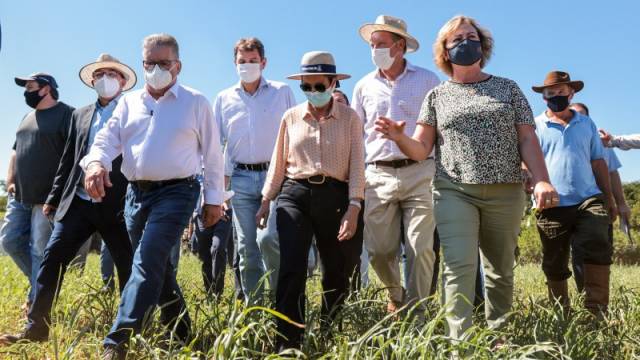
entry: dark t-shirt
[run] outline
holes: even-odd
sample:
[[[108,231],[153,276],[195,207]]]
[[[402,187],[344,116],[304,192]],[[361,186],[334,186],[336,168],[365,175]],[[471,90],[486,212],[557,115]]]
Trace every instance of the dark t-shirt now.
[[[49,109],[32,111],[24,117],[17,130],[14,148],[16,152],[16,172],[15,176],[16,192],[16,199],[25,204],[44,204],[52,186],[59,163],[63,153],[68,134],[73,108],[66,104],[60,102]]]

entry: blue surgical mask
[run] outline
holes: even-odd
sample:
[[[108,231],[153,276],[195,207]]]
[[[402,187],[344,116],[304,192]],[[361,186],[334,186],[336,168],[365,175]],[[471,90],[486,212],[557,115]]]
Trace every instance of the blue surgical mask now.
[[[322,92],[313,91],[309,92],[304,92],[304,93],[308,100],[310,104],[317,108],[318,107],[322,107],[329,103],[330,99],[331,100],[334,87],[331,87]]]

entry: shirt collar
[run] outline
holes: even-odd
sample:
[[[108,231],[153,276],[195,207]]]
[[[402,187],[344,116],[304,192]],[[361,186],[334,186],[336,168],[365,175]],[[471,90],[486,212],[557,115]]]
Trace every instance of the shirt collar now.
[[[101,111],[115,106],[122,96],[122,93],[115,98],[110,101],[106,106],[102,106],[99,101],[99,99],[97,100],[95,104],[96,108],[97,109]]]
[[[264,77],[261,76],[260,81],[258,88],[259,89],[269,87],[269,84]],[[234,87],[236,91],[240,91],[244,92],[244,89],[242,85],[241,81],[238,81]],[[253,95],[257,94],[257,90],[256,93]]]
[[[572,118],[571,119],[567,124],[568,125],[572,123],[576,123],[582,120],[582,118],[581,114],[580,114],[574,110],[570,110],[573,114]],[[544,110],[542,114],[544,122],[547,123],[554,123],[551,119],[547,114],[547,110]]]
[[[405,60],[405,67],[403,71],[394,81],[397,81],[405,77],[408,72],[414,72],[416,71],[416,67],[406,59]],[[378,68],[376,72],[376,77],[383,80],[387,81],[387,79],[381,74],[381,70]]]
[[[337,109],[338,107],[333,99],[331,99],[331,108],[328,115],[323,119],[337,118]],[[312,119],[315,120],[315,119],[311,113],[311,106],[309,102],[307,100],[305,108],[304,106],[305,111],[303,117],[303,119],[308,120]]]
[[[169,93],[173,94],[174,98],[178,98],[180,90],[180,86],[178,81],[176,79],[176,81],[167,91],[163,96],[165,96]],[[142,91],[141,95],[143,98],[148,96],[150,97],[151,96],[148,92],[145,84],[144,91]]]

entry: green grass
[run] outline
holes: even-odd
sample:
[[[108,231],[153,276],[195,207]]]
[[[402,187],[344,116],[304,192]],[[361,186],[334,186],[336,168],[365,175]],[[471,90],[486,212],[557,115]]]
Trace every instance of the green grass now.
[[[385,315],[383,293],[374,286],[349,299],[341,317],[341,330],[335,325],[331,336],[318,332],[319,293],[319,276],[314,276],[307,286],[311,304],[308,308],[307,334],[302,353],[272,354],[275,331],[273,315],[258,309],[248,310],[232,299],[232,279],[228,277],[226,294],[217,302],[207,301],[202,291],[199,263],[193,255],[183,255],[178,278],[187,299],[196,337],[188,347],[180,347],[159,335],[163,333],[156,323],[133,341],[129,358],[152,359],[182,358],[251,359],[288,357],[337,359],[449,359],[455,350],[475,359],[627,359],[640,358],[640,267],[618,265],[613,267],[611,312],[609,322],[597,324],[579,307],[580,298],[573,293],[573,307],[578,310],[568,319],[547,301],[543,277],[538,265],[518,265],[516,269],[516,284],[514,313],[508,326],[500,333],[487,331],[480,317],[476,318],[469,341],[456,345],[444,336],[444,312],[434,300],[427,301],[426,321],[421,322],[416,316],[394,321]],[[108,332],[117,308],[117,297],[100,292],[98,257],[92,254],[85,272],[73,271],[67,276],[59,302],[53,313],[54,324],[49,342],[38,344],[18,344],[0,349],[0,359],[99,359],[102,338]],[[18,332],[25,323],[19,308],[26,296],[28,282],[7,256],[0,258],[0,295],[2,307],[0,314],[0,332]],[[491,353],[491,343],[497,336],[505,336],[509,345]]]

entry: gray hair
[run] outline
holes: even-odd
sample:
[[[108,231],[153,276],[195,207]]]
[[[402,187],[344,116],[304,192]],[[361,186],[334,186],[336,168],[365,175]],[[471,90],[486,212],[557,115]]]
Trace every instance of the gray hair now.
[[[168,34],[162,33],[149,35],[143,39],[143,49],[151,49],[160,46],[164,46],[172,48],[173,52],[179,60],[179,46],[177,40],[172,36]]]

